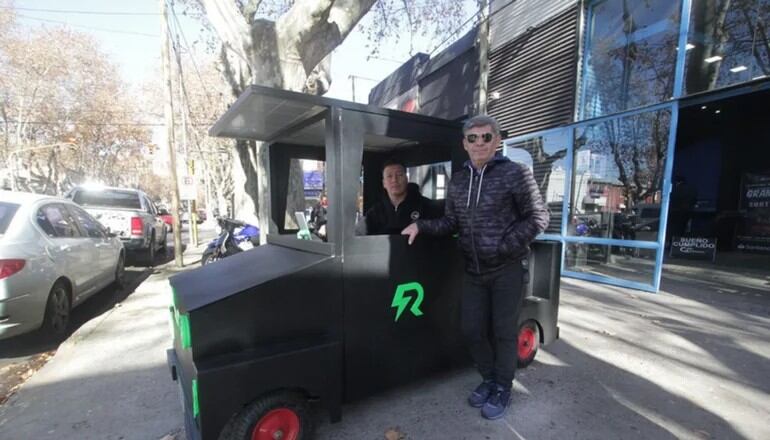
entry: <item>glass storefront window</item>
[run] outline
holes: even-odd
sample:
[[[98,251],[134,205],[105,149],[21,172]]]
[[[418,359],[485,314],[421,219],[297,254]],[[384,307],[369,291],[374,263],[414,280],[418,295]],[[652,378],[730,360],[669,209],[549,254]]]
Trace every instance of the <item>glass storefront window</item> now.
[[[626,0],[604,0],[590,4],[588,12],[588,23],[579,117],[584,120],[666,101],[672,98],[679,28],[681,2],[668,0],[631,1]]]
[[[569,222],[567,228],[567,236],[658,242],[662,187],[667,156],[671,110],[666,108],[659,110],[634,114],[576,127],[574,133],[572,185]]]
[[[545,232],[547,234],[561,234],[561,230],[563,206],[565,198],[566,160],[571,130],[564,129],[512,142],[506,144],[506,154],[511,160],[525,164],[533,171],[534,177],[539,187],[543,198],[550,212],[550,222]]]
[[[566,243],[564,270],[586,274],[606,277],[650,285],[654,284],[656,250],[622,246],[616,246],[581,243]]]
[[[689,26],[684,86],[686,93],[690,94],[714,89],[770,76],[770,5],[770,0],[693,0]]]

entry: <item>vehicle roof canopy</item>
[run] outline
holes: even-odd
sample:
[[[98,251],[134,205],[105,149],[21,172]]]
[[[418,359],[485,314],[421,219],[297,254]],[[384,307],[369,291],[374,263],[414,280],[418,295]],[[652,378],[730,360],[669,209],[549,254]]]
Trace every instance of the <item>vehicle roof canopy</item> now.
[[[340,224],[340,231],[329,231],[329,241],[354,233],[350,223],[351,213],[355,213],[362,171],[364,176],[364,204],[365,208],[382,196],[381,167],[385,160],[396,157],[408,166],[451,161],[453,170],[457,170],[467,158],[461,144],[461,126],[459,122],[339,100],[253,85],[247,89],[209,131],[210,136],[269,142],[270,166],[271,216],[278,227],[278,232],[284,232],[286,197],[289,175],[289,159],[325,160],[326,192],[329,198],[328,224]]]

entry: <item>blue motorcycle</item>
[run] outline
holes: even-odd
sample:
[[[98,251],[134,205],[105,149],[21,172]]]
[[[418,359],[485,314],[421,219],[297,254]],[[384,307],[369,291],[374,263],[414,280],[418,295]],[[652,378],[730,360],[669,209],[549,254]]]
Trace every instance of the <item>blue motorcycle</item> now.
[[[260,232],[259,228],[241,221],[222,217],[217,218],[219,232],[218,237],[211,241],[204,252],[201,259],[201,266],[252,248],[259,245],[259,238]]]

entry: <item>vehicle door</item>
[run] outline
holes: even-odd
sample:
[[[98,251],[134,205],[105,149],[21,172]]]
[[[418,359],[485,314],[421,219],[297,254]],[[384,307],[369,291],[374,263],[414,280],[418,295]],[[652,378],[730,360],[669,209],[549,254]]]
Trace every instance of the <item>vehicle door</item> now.
[[[96,282],[100,287],[108,284],[113,280],[119,252],[114,241],[109,238],[104,227],[93,217],[81,208],[73,205],[66,205],[72,216],[76,221],[84,235],[92,244],[96,252],[96,260],[93,261],[93,268],[98,268],[97,273]]]
[[[92,242],[82,234],[77,223],[62,203],[49,203],[41,206],[38,210],[36,216],[37,223],[49,239],[46,248],[47,255],[54,261],[59,273],[69,278],[73,285],[73,305],[80,301],[84,295],[94,288],[99,271],[92,270],[98,259],[96,248]]]

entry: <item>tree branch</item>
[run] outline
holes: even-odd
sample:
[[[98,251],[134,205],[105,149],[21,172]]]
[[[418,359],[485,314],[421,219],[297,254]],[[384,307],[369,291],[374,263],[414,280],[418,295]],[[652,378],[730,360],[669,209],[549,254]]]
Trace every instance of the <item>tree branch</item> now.
[[[280,46],[289,51],[283,55],[302,62],[305,74],[309,75],[315,66],[346,38],[360,20],[377,0],[297,0],[288,12],[278,19],[276,29]]]

